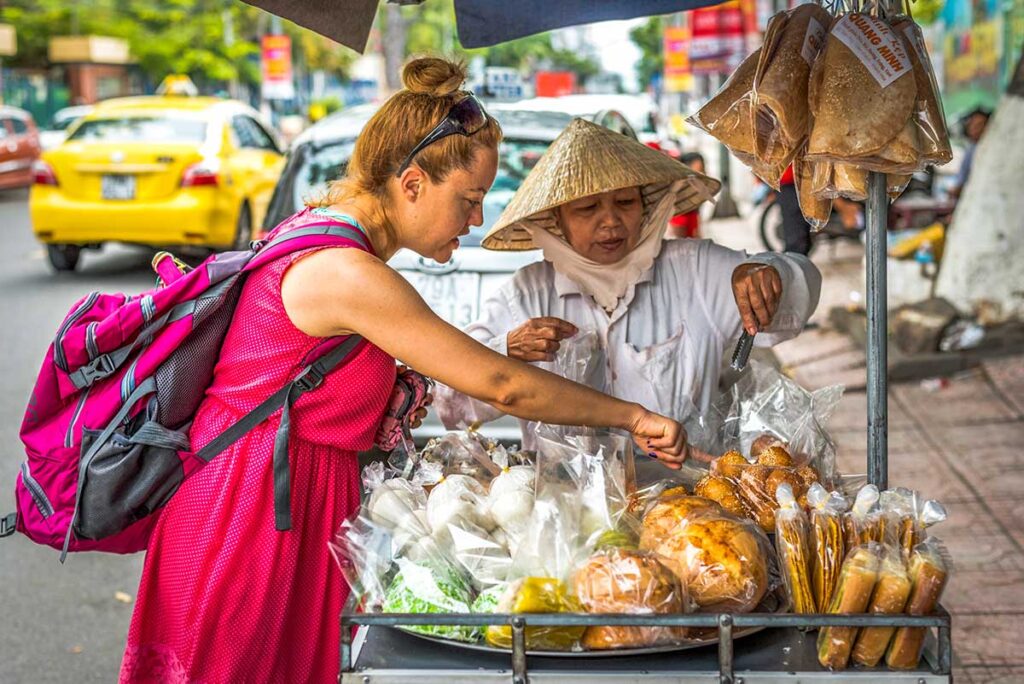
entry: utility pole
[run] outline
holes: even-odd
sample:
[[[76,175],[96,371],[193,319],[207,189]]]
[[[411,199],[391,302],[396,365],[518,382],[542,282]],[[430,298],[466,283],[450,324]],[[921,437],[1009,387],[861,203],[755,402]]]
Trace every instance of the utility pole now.
[[[712,216],[718,219],[739,217],[739,212],[735,201],[731,194],[730,171],[731,160],[729,151],[724,143],[719,143],[719,178],[722,184]],[[726,75],[719,74],[716,92],[726,82]]]

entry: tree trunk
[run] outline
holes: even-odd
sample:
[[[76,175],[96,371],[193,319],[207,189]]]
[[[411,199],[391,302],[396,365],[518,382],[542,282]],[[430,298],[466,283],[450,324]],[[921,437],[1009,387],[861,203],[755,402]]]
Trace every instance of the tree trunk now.
[[[384,43],[383,48],[385,63],[386,91],[392,93],[402,88],[401,77],[401,71],[405,56],[406,34],[406,21],[402,15],[400,5],[393,3],[387,3],[385,9],[386,27],[384,31]]]
[[[999,104],[975,153],[970,177],[956,208],[947,237],[936,293],[964,311],[973,312],[983,309],[997,321],[1024,316],[1024,194],[1021,190],[1024,186],[1024,55],[1005,94]]]

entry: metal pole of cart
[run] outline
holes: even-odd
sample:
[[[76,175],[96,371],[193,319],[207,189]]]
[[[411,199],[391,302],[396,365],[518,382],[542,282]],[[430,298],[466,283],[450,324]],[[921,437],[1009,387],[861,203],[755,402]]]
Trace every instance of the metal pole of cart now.
[[[866,229],[867,235],[866,256],[867,368],[867,387],[868,435],[867,454],[868,480],[880,489],[887,488],[888,471],[887,414],[887,246],[886,238],[888,203],[886,177],[884,173],[870,172],[869,177],[868,197],[866,204]]]

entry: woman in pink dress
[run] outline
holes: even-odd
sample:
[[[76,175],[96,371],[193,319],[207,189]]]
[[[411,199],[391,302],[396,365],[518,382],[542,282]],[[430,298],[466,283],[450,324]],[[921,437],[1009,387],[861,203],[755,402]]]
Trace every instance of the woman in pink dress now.
[[[338,673],[339,615],[348,589],[326,546],[339,524],[360,506],[356,451],[370,449],[394,384],[397,359],[455,389],[523,418],[551,423],[614,427],[630,431],[641,447],[674,467],[682,458],[685,435],[678,423],[491,351],[436,317],[408,283],[385,263],[401,247],[445,263],[471,225],[482,224],[482,199],[495,178],[501,130],[473,98],[458,89],[466,78],[462,65],[425,57],[408,63],[402,75],[406,88],[388,100],[366,126],[357,143],[345,177],[332,188],[319,213],[360,230],[372,245],[308,249],[274,261],[251,275],[245,285],[209,389],[190,430],[193,448],[199,449],[297,374],[309,353],[327,337],[357,333],[367,340],[315,391],[302,396],[293,407],[290,445],[292,530],[280,533],[274,526],[272,455],[279,414],[264,422],[185,482],[164,510],[150,541],[121,671],[121,682],[335,682]]]

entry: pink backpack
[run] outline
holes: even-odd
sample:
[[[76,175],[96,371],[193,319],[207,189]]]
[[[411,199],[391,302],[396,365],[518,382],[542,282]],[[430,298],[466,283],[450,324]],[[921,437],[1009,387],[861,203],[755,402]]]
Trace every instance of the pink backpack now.
[[[208,386],[247,274],[275,259],[312,246],[329,245],[367,247],[366,237],[353,226],[314,215],[307,209],[286,220],[263,241],[253,243],[250,250],[216,254],[192,270],[165,252],[154,259],[158,288],[137,296],[92,293],[76,304],[62,323],[48,351],[27,407],[20,434],[28,455],[16,480],[16,511],[0,520],[0,537],[19,530],[35,542],[60,549],[62,563],[68,551],[98,550],[126,554],[144,549],[159,512],[186,478],[276,411],[282,411],[273,454],[275,524],[278,530],[290,529],[290,488],[288,455],[289,407],[304,393],[313,389],[363,341],[357,336],[328,338],[311,357],[311,361],[291,382],[269,395],[258,407],[199,451],[191,451],[188,434],[191,422]]]

